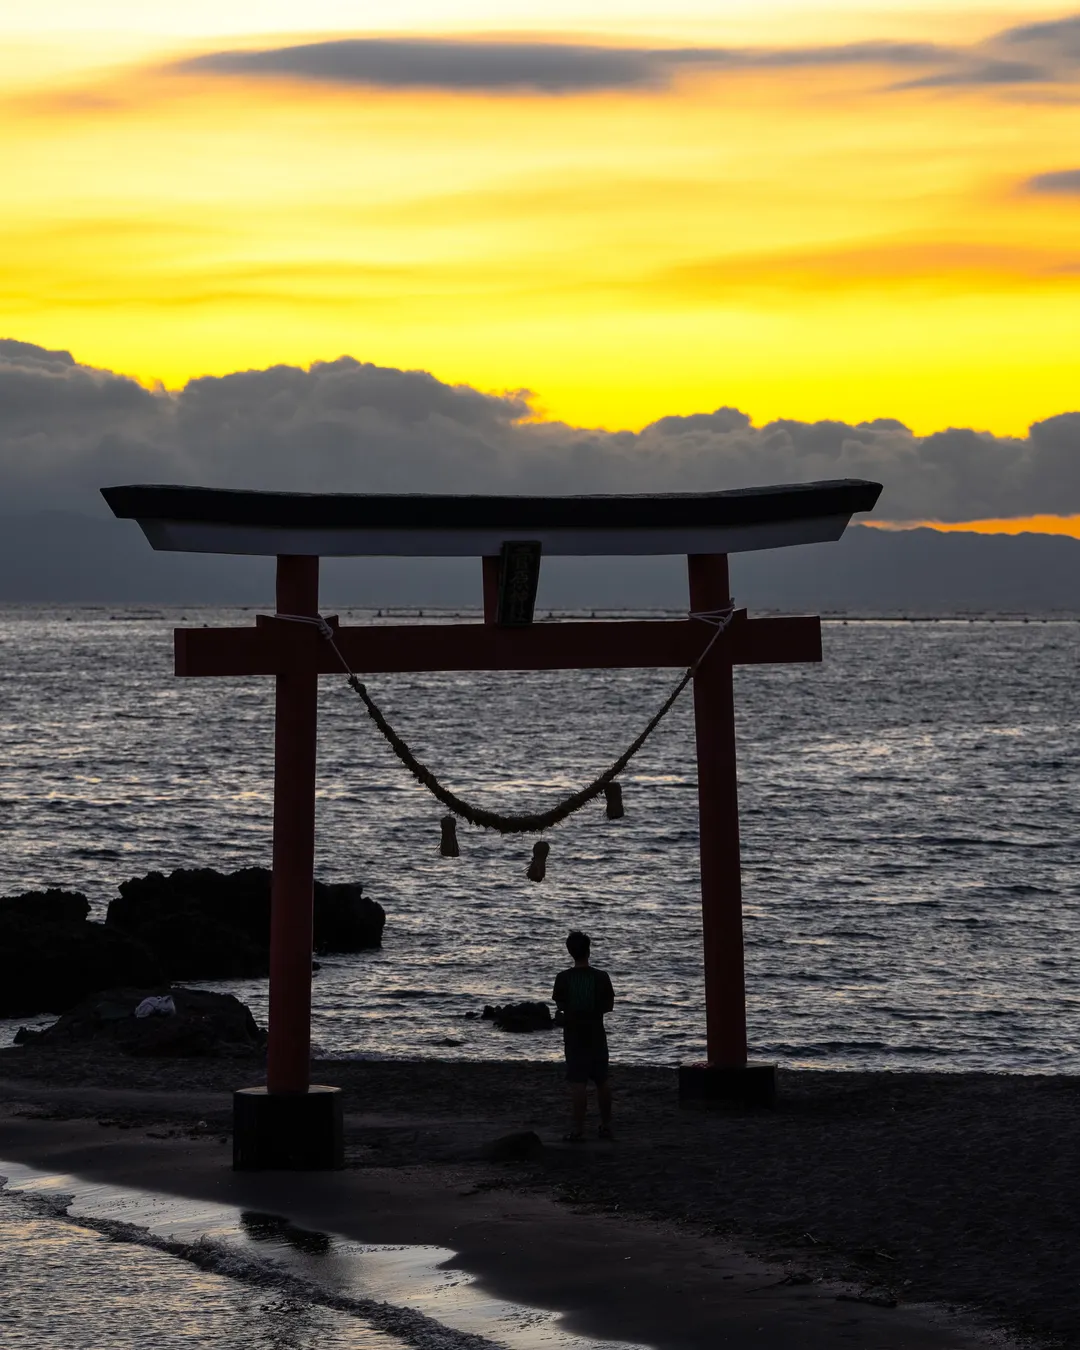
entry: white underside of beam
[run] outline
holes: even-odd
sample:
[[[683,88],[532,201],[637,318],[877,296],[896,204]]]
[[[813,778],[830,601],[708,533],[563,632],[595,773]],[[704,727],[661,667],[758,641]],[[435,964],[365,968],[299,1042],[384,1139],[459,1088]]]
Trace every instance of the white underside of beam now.
[[[752,551],[839,540],[850,519],[849,514],[792,521],[717,528],[630,529],[422,529],[304,529],[174,521],[148,520],[138,522],[155,550],[266,556],[280,555],[418,557],[492,556],[500,553],[503,542],[511,540],[538,540],[545,556],[618,556],[710,554]]]

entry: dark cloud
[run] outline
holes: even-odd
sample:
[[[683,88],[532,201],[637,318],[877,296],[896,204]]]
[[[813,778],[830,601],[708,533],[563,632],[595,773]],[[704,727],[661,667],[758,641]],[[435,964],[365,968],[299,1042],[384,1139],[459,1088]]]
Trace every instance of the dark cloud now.
[[[1069,60],[1080,63],[1080,15],[1072,15],[1060,19],[1018,26],[1004,31],[996,40],[1004,46],[1038,50],[1050,60]]]
[[[651,424],[650,430],[659,435],[680,435],[692,432],[710,432],[722,434],[737,431],[747,431],[751,425],[751,420],[746,414],[735,408],[723,407],[713,412],[680,416],[674,415],[662,418]]]
[[[959,53],[955,49],[929,43],[877,41],[801,48],[781,48],[770,50],[745,49],[729,52],[726,57],[731,64],[760,67],[883,65],[910,66],[927,65],[955,59]]]
[[[154,397],[131,379],[77,364],[69,352],[51,350],[9,339],[0,342],[0,428],[32,437],[46,437],[54,433],[60,438],[80,436],[79,423],[88,428],[109,428],[138,414],[153,415]]]
[[[422,87],[461,91],[525,91],[554,94],[666,84],[676,70],[693,66],[723,68],[871,65],[921,66],[950,58],[950,50],[933,44],[880,42],[772,50],[707,47],[668,49],[613,47],[566,43],[440,39],[365,38],[332,40],[263,50],[229,50],[209,53],[177,63],[172,69],[184,73],[290,78],[319,83],[399,88]]]
[[[903,67],[925,71],[891,88],[966,86],[999,87],[1075,83],[1080,71],[1080,15],[1049,22],[1013,27],[971,47],[950,47],[932,43],[880,41],[770,48],[698,47],[672,49],[508,40],[481,41],[450,38],[372,38],[338,39],[257,50],[236,49],[210,52],[175,64],[173,72],[288,78],[315,83],[392,88],[422,87],[467,92],[521,91],[551,95],[612,89],[665,86],[678,70],[696,67],[723,70],[814,67]]]
[[[67,351],[46,349],[33,344],[12,339],[0,339],[0,361],[7,361],[14,364],[20,357],[37,365],[56,364],[68,366],[75,366],[74,357]]]
[[[445,39],[375,39],[334,40],[263,50],[234,50],[206,54],[178,64],[178,70],[226,75],[253,75],[287,77],[323,83],[364,85],[398,88],[423,87],[465,91],[525,89],[548,93],[647,85],[663,75],[663,66],[647,51],[581,45],[519,42],[481,42]]]
[[[858,428],[880,431],[895,431],[908,432],[909,428],[900,420],[886,417],[881,417],[858,423]]]
[[[865,477],[886,484],[878,512],[884,519],[966,519],[1080,511],[1080,411],[1036,423],[1024,438],[998,437],[968,429],[951,429],[920,439],[893,418],[854,424],[781,419],[757,428],[737,409],[661,418],[640,432],[609,432],[532,419],[527,393],[493,395],[442,383],[427,373],[383,368],[344,357],[303,369],[286,365],[194,380],[179,392],[149,391],[123,376],[80,365],[65,354],[12,342],[0,344],[0,497],[8,512],[48,509],[100,510],[98,487],[130,480],[311,491],[579,492],[705,490],[839,477]]]
[[[991,86],[1015,86],[1075,84],[1080,73],[1080,16],[1070,16],[1058,20],[1012,27],[979,44],[955,53],[939,71],[900,87]]]
[[[1080,194],[1080,169],[1041,173],[1027,180],[1025,185],[1028,190],[1039,193],[1054,194]]]

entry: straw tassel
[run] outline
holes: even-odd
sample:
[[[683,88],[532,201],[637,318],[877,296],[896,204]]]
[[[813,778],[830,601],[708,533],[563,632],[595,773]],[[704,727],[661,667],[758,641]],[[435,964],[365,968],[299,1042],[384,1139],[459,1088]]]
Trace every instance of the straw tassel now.
[[[544,841],[539,841],[533,845],[532,858],[527,870],[527,877],[534,882],[541,882],[545,879],[546,871],[546,860],[550,851],[550,845]]]
[[[456,833],[456,820],[454,816],[448,814],[441,819],[441,829],[440,854],[445,857],[460,857],[460,850]]]
[[[606,819],[613,820],[623,818],[624,812],[621,783],[611,782],[606,785],[604,789],[606,801]]]

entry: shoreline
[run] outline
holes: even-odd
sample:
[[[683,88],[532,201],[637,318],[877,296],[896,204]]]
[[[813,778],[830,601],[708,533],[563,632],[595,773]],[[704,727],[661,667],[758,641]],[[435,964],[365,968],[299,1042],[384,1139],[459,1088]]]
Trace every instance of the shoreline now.
[[[567,1147],[560,1142],[567,1116],[560,1064],[544,1061],[316,1061],[312,1078],[345,1090],[347,1169],[344,1174],[232,1174],[227,1143],[232,1089],[259,1081],[262,1067],[254,1060],[152,1060],[30,1046],[0,1052],[0,1157],[124,1184],[210,1195],[257,1193],[264,1205],[275,1196],[316,1226],[342,1222],[353,1235],[376,1241],[373,1225],[397,1241],[441,1241],[501,1292],[525,1302],[562,1297],[578,1331],[633,1340],[627,1328],[652,1326],[651,1345],[691,1346],[704,1331],[703,1308],[732,1328],[741,1316],[731,1291],[761,1287],[754,1297],[789,1337],[811,1303],[822,1327],[841,1314],[874,1321],[874,1343],[904,1345],[987,1345],[986,1328],[999,1326],[1047,1345],[1080,1346],[1075,1274],[1080,1185],[1074,1122],[1080,1077],[1024,1074],[780,1071],[780,1102],[773,1112],[679,1108],[673,1068],[616,1068],[616,1144]],[[660,1288],[672,1288],[673,1268],[662,1252],[684,1251],[677,1278],[686,1290],[667,1320],[689,1318],[685,1331],[652,1317],[625,1290],[611,1307],[579,1287],[556,1249],[571,1252],[589,1231],[592,1255],[627,1244],[631,1265],[648,1250]],[[525,1265],[463,1240],[481,1210],[487,1224],[527,1242]],[[530,1130],[543,1142],[501,1162],[494,1141]],[[926,1321],[925,1306],[962,1309],[971,1334]],[[756,1272],[720,1284],[707,1273],[721,1256]],[[593,1269],[597,1289],[617,1275],[604,1258]],[[361,1218],[339,1197],[351,1194]]]
[[[101,1232],[100,1218],[119,1211],[136,1217],[131,1231],[105,1217],[108,1240],[153,1245],[201,1269],[223,1269],[243,1280],[255,1272],[237,1272],[226,1243],[217,1262],[191,1235],[200,1215],[217,1227],[224,1210],[274,1229],[290,1228],[306,1249],[335,1251],[340,1240],[395,1252],[412,1266],[423,1253],[431,1270],[474,1288],[472,1332],[488,1350],[515,1344],[500,1335],[507,1313],[518,1326],[540,1326],[540,1340],[525,1343],[588,1350],[708,1350],[717,1345],[754,1346],[769,1350],[838,1350],[852,1346],[885,1350],[1020,1350],[1021,1345],[973,1313],[915,1304],[896,1307],[865,1297],[853,1286],[792,1278],[782,1267],[750,1257],[727,1241],[667,1224],[566,1206],[516,1185],[512,1174],[456,1166],[305,1174],[234,1174],[214,1159],[213,1141],[125,1142],[119,1152],[87,1121],[36,1129],[37,1189],[74,1198],[76,1214],[56,1215],[57,1220]],[[411,1311],[416,1293],[407,1278],[375,1306],[384,1329]],[[186,1221],[187,1239],[171,1243],[159,1220],[163,1209]],[[448,1338],[401,1335],[396,1344],[429,1350]],[[332,1278],[336,1284],[343,1274],[339,1253]],[[442,1327],[461,1332],[461,1324],[448,1317]]]

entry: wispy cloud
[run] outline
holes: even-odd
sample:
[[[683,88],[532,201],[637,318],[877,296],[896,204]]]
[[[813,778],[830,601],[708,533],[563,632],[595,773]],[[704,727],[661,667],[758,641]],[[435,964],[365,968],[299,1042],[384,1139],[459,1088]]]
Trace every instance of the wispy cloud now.
[[[912,89],[957,86],[1011,86],[1044,83],[1053,78],[1052,72],[1043,66],[1020,61],[967,59],[957,61],[954,67],[922,78],[908,81],[895,87]]]
[[[908,83],[905,87],[986,86],[1024,86],[1036,84],[1073,84],[1080,78],[1080,16],[1069,16],[1058,20],[1009,28],[976,45],[956,51],[944,69]]]
[[[444,39],[363,39],[334,40],[261,50],[231,50],[209,53],[177,63],[172,69],[184,73],[288,78],[319,83],[400,88],[420,87],[467,91],[527,90],[554,93],[648,85],[663,76],[663,65],[648,51],[583,45],[528,42],[481,42]]]
[[[668,85],[679,71],[691,69],[726,71],[828,67],[903,68],[922,72],[889,88],[999,87],[1073,83],[1080,75],[1080,20],[1080,16],[1007,29],[985,41],[966,47],[923,42],[879,41],[769,48],[703,46],[680,48],[635,47],[509,39],[471,40],[451,38],[346,38],[261,49],[232,49],[209,52],[176,63],[168,68],[178,74],[289,79],[317,84],[395,88],[422,88],[464,92],[519,92],[554,95],[606,90],[659,88]]]
[[[765,49],[713,47],[641,48],[530,41],[397,38],[353,38],[257,50],[236,49],[207,53],[176,63],[169,69],[182,74],[282,78],[325,84],[492,92],[509,91],[555,94],[665,86],[679,70],[691,68],[736,69],[829,66],[924,66],[952,58],[950,49],[927,43],[869,42],[816,47]]]
[[[1005,30],[996,40],[1005,46],[1023,47],[1029,50],[1038,50],[1049,60],[1070,60],[1080,64],[1080,14],[1049,21],[1018,26]]]
[[[901,289],[910,294],[915,287],[949,291],[969,289],[980,281],[990,281],[997,287],[1060,283],[1060,278],[1080,271],[1080,249],[1067,250],[969,241],[885,241],[830,249],[769,251],[694,261],[646,279],[640,284],[709,304],[721,297],[751,293],[759,298],[773,293],[787,301],[795,291],[838,295],[857,290]]]
[[[1041,173],[1028,179],[1025,186],[1029,191],[1046,194],[1080,195],[1080,169],[1067,170]]]

